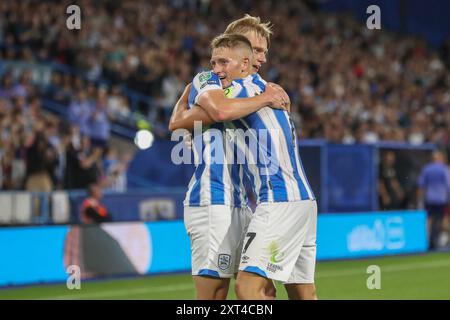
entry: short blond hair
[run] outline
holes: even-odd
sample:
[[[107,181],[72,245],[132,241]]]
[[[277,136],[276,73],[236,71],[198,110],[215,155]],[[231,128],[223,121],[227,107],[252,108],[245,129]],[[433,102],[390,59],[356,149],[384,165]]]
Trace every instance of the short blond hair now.
[[[237,48],[242,48],[248,50],[252,55],[252,46],[249,40],[244,36],[240,34],[221,34],[212,40],[210,45],[211,49],[220,48],[228,48],[232,49]]]
[[[244,14],[246,15],[242,18],[234,21],[229,24],[226,29],[224,34],[243,34],[249,32],[255,32],[260,36],[264,37],[267,41],[268,46],[270,43],[271,37],[273,33],[273,26],[270,21],[265,22],[261,22],[260,17],[254,17],[248,14]]]

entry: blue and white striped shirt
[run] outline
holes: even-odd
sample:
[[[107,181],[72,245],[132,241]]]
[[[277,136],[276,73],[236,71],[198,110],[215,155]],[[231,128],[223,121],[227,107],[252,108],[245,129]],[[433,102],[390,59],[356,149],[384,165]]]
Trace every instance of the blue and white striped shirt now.
[[[224,127],[223,123],[215,123],[207,128],[203,128],[203,134],[194,135],[193,140],[193,148],[195,163],[195,170],[190,182],[184,203],[185,206],[227,205],[238,207],[247,206],[248,201],[243,183],[244,172],[242,166],[235,164],[229,164],[227,159],[234,156],[231,154],[226,155],[227,150],[232,150],[232,148],[227,148],[224,139],[223,131]],[[192,107],[197,103],[201,94],[210,90],[222,89],[221,83],[217,75],[209,71],[200,73],[194,78],[189,96],[189,106]]]
[[[201,206],[215,204],[229,205],[238,207],[247,205],[247,198],[243,183],[244,175],[248,178],[259,203],[309,200],[316,199],[308,182],[298,152],[298,145],[294,126],[287,111],[273,109],[266,107],[254,113],[235,121],[215,124],[211,126],[200,135],[194,135],[193,145],[196,168],[190,183],[184,204],[190,206]],[[266,83],[259,75],[255,74],[242,79],[235,80],[230,87],[225,89],[226,96],[230,98],[241,98],[252,97],[261,93],[265,90]],[[199,96],[206,91],[222,89],[221,83],[217,75],[211,72],[204,72],[197,75],[194,79],[189,98],[190,108],[197,102]]]
[[[258,203],[308,200],[314,200],[315,196],[309,184],[299,155],[297,138],[294,125],[286,111],[264,107],[258,111],[238,120],[225,124],[227,129],[240,129],[231,134],[237,146],[235,152],[240,156],[245,156],[244,170],[250,181]],[[265,90],[266,82],[256,73],[245,78],[233,81],[232,90],[232,98],[238,98],[252,97],[261,93]]]

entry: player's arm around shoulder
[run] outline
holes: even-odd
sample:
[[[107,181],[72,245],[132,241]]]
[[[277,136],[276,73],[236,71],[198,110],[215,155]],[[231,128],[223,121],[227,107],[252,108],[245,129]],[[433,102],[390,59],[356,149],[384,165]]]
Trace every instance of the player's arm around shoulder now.
[[[180,98],[177,102],[174,108],[170,119],[169,126],[169,130],[172,131],[179,129],[193,130],[196,121],[200,121],[204,125],[209,125],[215,122],[201,107],[195,105],[189,108],[189,99],[195,99],[195,95],[196,89],[194,88],[192,82],[186,86],[184,91]]]
[[[228,99],[223,91],[224,90],[211,90],[199,96],[197,103],[208,112],[212,119],[218,122],[232,121],[246,116],[257,111],[262,108],[268,106],[274,108],[286,110],[288,97],[283,90],[281,90],[277,87],[267,87],[263,93],[257,96],[246,98],[240,98]]]
[[[204,109],[213,120],[214,122],[218,122],[223,121],[221,115],[221,110],[223,106],[227,99],[223,91],[222,85],[218,76],[218,75],[210,71],[209,71],[198,74],[193,81],[193,85],[195,92],[195,97],[193,100],[194,103]]]

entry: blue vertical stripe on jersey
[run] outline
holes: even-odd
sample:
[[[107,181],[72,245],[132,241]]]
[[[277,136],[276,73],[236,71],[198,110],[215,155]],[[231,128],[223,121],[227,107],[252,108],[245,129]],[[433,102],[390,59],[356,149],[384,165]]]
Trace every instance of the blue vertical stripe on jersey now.
[[[298,186],[300,190],[301,199],[304,200],[309,199],[309,196],[306,187],[298,173],[300,168],[297,168],[296,158],[294,152],[299,152],[295,149],[295,145],[293,144],[293,140],[296,137],[292,135],[292,129],[290,124],[286,118],[285,111],[278,110],[274,110],[274,114],[283,131],[283,134],[288,148],[291,165],[293,169],[294,176],[297,182]]]
[[[224,185],[223,179],[224,159],[223,140],[221,139],[217,143],[216,138],[218,138],[214,135],[210,135],[210,139],[209,144],[211,148],[210,151],[210,157],[211,161],[210,166],[210,191],[211,203],[216,204],[220,204],[224,203],[224,192],[226,192]],[[216,146],[219,148],[214,148],[211,146]],[[214,162],[218,160],[219,163]]]
[[[262,91],[265,91],[265,84],[262,82],[257,74],[253,74],[252,77],[252,82],[258,86]]]
[[[244,156],[244,162],[242,165],[244,169],[244,173],[250,181],[253,190],[256,196],[259,197],[259,191],[261,190],[255,190],[256,186],[255,182],[255,178],[251,171],[250,172],[248,160],[245,156],[245,150],[241,150],[237,145],[235,146],[236,162],[238,158],[237,154],[243,154]],[[243,124],[241,120],[236,120],[232,122],[236,127],[236,129],[241,129],[245,132],[248,128]],[[246,146],[247,150],[249,150],[249,144],[245,138],[244,142]],[[253,155],[254,158],[257,159],[256,156],[258,155]]]
[[[237,94],[236,98],[248,98],[249,96],[248,92],[244,84],[244,83],[243,79],[242,79],[233,80],[237,83],[240,84],[242,88],[238,95]]]
[[[272,185],[270,189],[275,190],[275,186],[277,190],[273,192],[273,200],[277,202],[288,201],[285,182],[283,178],[280,174],[280,170],[274,175],[269,175],[265,174],[267,170],[267,164],[262,163],[261,156],[271,159],[277,156],[270,154],[272,144],[270,132],[268,131],[258,113],[254,113],[244,118],[244,122],[253,124],[248,126],[255,131],[258,137],[251,137],[256,140],[258,145],[257,154],[253,156],[257,161],[258,174],[261,184],[260,190],[256,193],[260,202],[267,202],[269,199],[269,191],[268,180]],[[259,130],[266,130],[267,134],[267,143],[266,148],[262,149],[259,139]],[[240,127],[245,131],[248,127],[241,121],[242,125]],[[274,183],[273,180],[280,180],[282,183]],[[277,179],[272,179],[275,175]],[[249,147],[247,142],[245,146]]]
[[[274,159],[278,168],[277,173],[269,176],[269,180],[272,185],[273,195],[273,200],[276,202],[290,201],[287,194],[286,183],[282,174],[282,170],[280,168],[280,164],[279,159],[276,154],[271,154],[272,146],[272,137],[269,130],[266,127],[263,121],[258,113],[253,113],[244,119],[248,119],[252,123],[251,128],[257,130],[266,130],[267,134],[267,143],[266,150],[262,150],[265,157],[269,157],[269,160],[273,161]],[[268,201],[268,193],[261,198],[262,201]],[[261,179],[266,183],[266,179],[267,175],[261,175]],[[261,167],[267,168],[267,165],[260,163]],[[259,144],[261,150],[260,144]],[[268,188],[267,184],[266,186]]]
[[[200,163],[196,163],[196,168],[194,172],[195,181],[193,185],[191,186],[191,190],[189,200],[189,206],[196,206],[200,205],[201,177],[205,169],[204,154],[205,146],[204,139],[204,135],[202,134],[200,135],[193,135],[193,149],[197,155],[201,159]]]
[[[240,178],[239,171],[240,167],[235,161],[235,163],[230,165],[231,169],[231,177],[233,189],[233,196],[235,204],[233,204],[237,207],[241,207],[240,187]]]
[[[196,181],[192,187],[190,195],[189,204],[191,206],[196,206],[200,205],[200,201],[201,181],[201,177],[205,169],[205,163],[203,160],[197,167],[194,173]]]

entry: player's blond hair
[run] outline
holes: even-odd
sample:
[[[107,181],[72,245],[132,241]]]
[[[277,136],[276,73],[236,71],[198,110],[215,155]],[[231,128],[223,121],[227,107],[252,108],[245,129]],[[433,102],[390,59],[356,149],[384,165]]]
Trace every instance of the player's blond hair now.
[[[225,30],[224,34],[236,34],[234,33],[243,34],[249,32],[254,32],[258,35],[264,37],[267,41],[268,47],[270,44],[271,37],[273,33],[273,26],[270,21],[265,22],[261,22],[260,17],[255,17],[248,14],[244,14],[246,15],[242,18],[234,21],[229,24]]]
[[[228,48],[232,49],[239,48],[247,50],[251,55],[252,53],[252,46],[249,40],[244,36],[240,34],[221,34],[212,40],[210,45],[211,49],[220,48]]]

